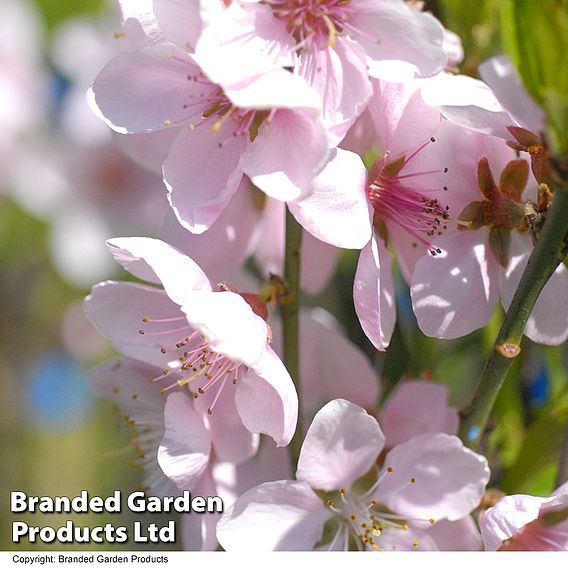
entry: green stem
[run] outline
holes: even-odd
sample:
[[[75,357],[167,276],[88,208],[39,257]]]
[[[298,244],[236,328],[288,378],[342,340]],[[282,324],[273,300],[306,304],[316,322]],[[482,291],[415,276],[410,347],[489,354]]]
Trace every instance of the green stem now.
[[[566,427],[561,445],[560,456],[558,464],[558,469],[556,479],[555,487],[558,487],[568,481],[568,423]]]
[[[287,302],[281,308],[283,339],[284,363],[294,382],[298,395],[299,400],[301,400],[300,392],[299,341],[299,312],[300,290],[300,271],[302,228],[286,207],[286,229],[284,275],[287,286]],[[301,409],[299,409],[298,418],[298,423],[295,434],[290,444],[290,450],[294,465],[296,464],[299,456],[303,437],[303,430],[301,418]]]
[[[496,340],[491,354],[486,364],[474,398],[461,426],[460,435],[467,444],[473,447],[477,446],[482,436],[499,391],[515,358],[519,354],[521,341],[525,327],[531,312],[543,288],[565,256],[565,239],[568,233],[568,183],[555,189],[553,201],[543,228],[519,283]]]

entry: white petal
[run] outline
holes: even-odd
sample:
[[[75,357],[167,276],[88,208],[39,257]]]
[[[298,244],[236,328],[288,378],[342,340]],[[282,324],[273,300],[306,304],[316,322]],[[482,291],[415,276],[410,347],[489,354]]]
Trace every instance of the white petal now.
[[[298,480],[307,482],[313,488],[328,491],[344,488],[349,489],[356,480],[364,475],[372,466],[383,448],[385,438],[376,420],[360,407],[343,399],[337,399],[325,405],[316,415],[306,435],[299,457],[297,475]]]

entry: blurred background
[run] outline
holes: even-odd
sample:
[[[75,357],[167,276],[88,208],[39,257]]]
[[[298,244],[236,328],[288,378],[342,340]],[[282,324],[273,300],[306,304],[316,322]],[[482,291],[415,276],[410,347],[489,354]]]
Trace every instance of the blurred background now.
[[[113,355],[109,346],[84,317],[81,301],[96,281],[122,277],[103,244],[108,237],[134,235],[158,236],[166,207],[165,192],[160,177],[136,165],[118,148],[116,137],[88,108],[85,98],[86,89],[102,66],[121,49],[117,3],[104,0],[0,0],[0,325],[0,441],[2,453],[0,469],[0,550],[12,550],[11,521],[23,520],[35,525],[54,520],[50,515],[9,515],[9,491],[18,490],[33,495],[78,495],[83,488],[93,495],[107,496],[117,489],[128,495],[141,481],[140,472],[129,465],[134,456],[116,410],[90,392],[88,369]],[[507,492],[546,495],[553,489],[561,439],[568,420],[567,347],[547,348],[527,342],[500,395],[495,420],[484,445],[493,469],[492,484]],[[499,328],[502,313],[497,312],[487,328],[462,340],[441,342],[424,337],[417,329],[404,280],[398,277],[398,324],[389,353],[376,354],[360,329],[353,310],[351,290],[357,254],[342,253],[336,275],[323,293],[305,299],[307,305],[319,305],[332,312],[374,363],[386,393],[403,376],[426,376],[450,386],[450,403],[461,408],[469,403],[484,361]],[[460,35],[466,55],[459,71],[476,77],[478,63],[499,52],[499,24],[495,0],[479,0],[474,8],[460,0],[438,0],[424,3],[451,30]],[[101,525],[108,521],[102,515],[81,515],[74,519],[81,525]],[[48,549],[83,550],[97,547],[55,544]],[[22,544],[17,549],[46,549],[48,545]],[[112,517],[113,524],[130,524],[133,519]],[[129,545],[99,545],[103,548],[143,548]],[[53,524],[61,525],[68,518],[61,514]]]

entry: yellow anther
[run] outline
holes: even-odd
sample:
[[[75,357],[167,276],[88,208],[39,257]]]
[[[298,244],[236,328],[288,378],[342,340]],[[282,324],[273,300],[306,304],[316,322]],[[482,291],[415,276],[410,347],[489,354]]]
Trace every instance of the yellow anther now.
[[[409,525],[405,522],[402,526],[402,528],[405,532],[406,531],[409,529]]]
[[[148,322],[150,318],[148,316],[144,316],[142,319],[143,322],[146,323]]]
[[[329,508],[330,507],[333,505],[333,501],[330,499],[329,498],[326,502],[326,504]]]
[[[419,544],[417,540],[414,540],[412,544],[412,545],[414,548],[418,547],[418,543]]]
[[[374,550],[378,550],[378,545],[374,543],[373,545],[372,543],[372,547]]]
[[[169,119],[165,119],[163,122],[163,125],[166,126],[170,126],[172,123],[173,122]]]
[[[392,473],[393,472],[393,468],[389,466],[388,468],[387,466],[387,471],[388,473]]]
[[[432,517],[431,519],[430,517],[429,522],[431,525],[435,524],[435,521]]]
[[[374,529],[372,532],[374,536],[380,536],[382,533],[383,532],[378,529]]]
[[[410,480],[410,482],[414,484],[415,482],[416,484],[416,479],[415,477],[411,477]]]
[[[352,514],[351,513],[350,517],[352,521],[355,521],[356,519],[356,515]]]

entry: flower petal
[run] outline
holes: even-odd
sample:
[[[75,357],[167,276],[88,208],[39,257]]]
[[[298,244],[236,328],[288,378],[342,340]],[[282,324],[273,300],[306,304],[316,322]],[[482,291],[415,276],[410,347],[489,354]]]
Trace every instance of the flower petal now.
[[[221,516],[219,513],[193,514],[190,513],[181,515],[182,525],[181,534],[183,551],[199,550],[204,551],[213,551],[217,549],[218,543],[216,536],[216,529],[217,523]],[[210,469],[208,468],[199,479],[196,484],[191,496],[201,496],[205,498],[218,495],[218,491]]]
[[[196,46],[199,37],[201,33],[202,23],[200,15],[202,2],[188,2],[185,0],[153,0],[153,9],[160,28],[165,35],[166,39],[179,46],[184,47],[190,50]],[[222,6],[221,2],[207,2],[208,8],[214,7],[218,8],[218,12],[222,12]]]
[[[283,363],[270,347],[267,347],[264,357],[240,379],[235,397],[235,403],[244,425],[252,432],[267,434],[274,439],[278,446],[284,446],[289,443],[296,429],[298,413],[298,397],[292,380]]]
[[[531,313],[524,332],[531,340],[541,344],[550,345],[559,345],[568,339],[568,305],[564,302],[558,302],[559,298],[565,297],[568,292],[568,269],[561,263],[549,280],[542,291]],[[500,280],[501,295],[504,308],[508,309],[530,255],[533,246],[528,235],[522,235],[514,231],[512,235],[509,266],[499,274]]]
[[[254,456],[258,450],[259,440],[258,435],[251,433],[243,424],[235,404],[235,387],[231,384],[214,387],[207,391],[207,396],[199,396],[194,402],[195,409],[207,418],[209,432],[215,455],[221,461],[238,464],[244,462]],[[213,409],[209,410],[213,400],[215,401]]]
[[[182,324],[187,325],[178,306],[171,301],[164,291],[148,286],[133,283],[108,281],[95,285],[90,294],[86,297],[84,305],[86,313],[102,335],[109,338],[120,352],[135,359],[163,368],[171,359],[171,349],[188,331],[173,331],[169,333],[154,334],[152,325],[156,325],[159,332],[164,331],[160,324],[144,323],[143,318],[181,318]],[[163,355],[160,348],[167,348],[170,353]]]
[[[255,488],[242,495],[223,516],[217,525],[217,536],[223,548],[231,552],[248,552],[253,549],[261,551],[312,550],[321,537],[325,523],[332,513],[326,509],[319,498],[306,483],[286,480],[266,483]]]
[[[164,411],[165,433],[158,451],[158,463],[166,475],[182,490],[191,490],[205,471],[209,463],[211,445],[209,435],[203,423],[203,419],[193,408],[192,399],[184,392],[174,392],[167,397]]]
[[[516,123],[512,116],[501,105],[490,88],[483,82],[464,75],[440,74],[424,82],[421,89],[422,97],[427,104],[437,109],[448,119],[464,127],[476,130],[482,133],[506,139],[512,138],[506,127]]]
[[[305,437],[298,462],[297,479],[308,483],[312,488],[327,491],[337,490],[341,488],[348,490],[357,479],[365,474],[373,465],[384,446],[385,438],[376,420],[360,407],[344,399],[336,399],[325,405],[316,415]]]
[[[383,469],[392,468],[392,472],[388,473],[377,489],[377,497],[392,510],[398,513],[421,519],[440,519],[457,520],[471,512],[480,502],[490,475],[486,459],[463,446],[459,438],[442,433],[418,435],[396,446],[387,454]]]
[[[243,167],[245,172],[257,186],[270,196],[280,200],[287,201],[309,194],[314,178],[324,166],[329,154],[327,133],[321,121],[314,118],[313,113],[284,109],[277,110],[270,121],[261,125],[258,135],[248,149]]]
[[[368,243],[372,233],[371,220],[371,211],[366,192],[366,169],[359,156],[351,152],[335,148],[332,153],[332,157],[324,169],[313,182],[311,192],[308,197],[290,203],[288,207],[304,228],[317,238],[325,242],[339,247],[360,249]]]
[[[354,31],[350,34],[365,50],[369,59],[370,75],[376,76],[377,67],[376,63],[385,60],[398,60],[407,61],[413,64],[418,75],[423,76],[432,75],[443,70],[446,64],[447,58],[443,50],[444,30],[439,21],[430,14],[410,10],[406,5],[400,2],[383,2],[378,3],[372,2],[361,3],[350,15],[350,26]]]
[[[525,89],[515,68],[508,56],[500,55],[489,59],[481,64],[478,69],[481,77],[492,90],[499,101],[521,124],[531,131],[538,134],[544,130],[545,118],[543,109],[537,105]]]
[[[233,282],[241,271],[244,263],[250,253],[251,240],[257,228],[260,215],[253,202],[252,188],[248,179],[244,178],[233,197],[221,214],[217,222],[205,233],[197,235],[189,232],[180,225],[173,212],[169,212],[165,218],[161,233],[162,238],[195,260],[206,272],[213,283]]]
[[[483,326],[489,321],[499,297],[497,265],[489,249],[486,245],[487,237],[486,228],[476,231],[450,232],[433,242],[444,251],[435,257],[425,256],[416,263],[411,290],[413,306],[420,329],[427,335],[440,338],[451,339],[463,336]]]
[[[114,130],[120,133],[135,132],[148,132],[174,126],[190,124],[192,115],[185,104],[193,97],[198,97],[203,91],[217,89],[215,85],[206,87],[195,81],[188,80],[188,76],[199,74],[200,70],[188,54],[172,45],[158,45],[130,53],[121,53],[109,62],[96,78],[88,94],[88,100],[94,112],[98,115]]]
[[[194,261],[163,241],[157,239],[142,237],[124,237],[107,240],[107,245],[116,261],[126,270],[141,279],[162,284],[166,292],[172,301],[181,305],[187,293],[194,290],[211,290],[211,285],[206,275]]]
[[[243,174],[242,165],[248,142],[246,136],[233,137],[231,120],[222,125],[219,131],[214,131],[206,124],[197,127],[192,132],[185,129],[181,131],[171,147],[169,155],[163,166],[164,181],[169,192],[169,201],[180,223],[190,231],[198,234],[207,230],[216,220],[238,189]]]
[[[538,518],[541,506],[549,501],[549,498],[544,498],[527,495],[510,495],[504,497],[493,507],[484,512],[480,525],[481,533],[486,550],[490,551],[494,551],[500,548],[504,542],[516,534],[526,525]]]
[[[342,140],[347,131],[364,109],[372,93],[371,83],[368,78],[365,54],[358,44],[345,37],[338,37],[333,48],[303,52],[300,56],[299,64],[295,67],[295,72],[304,77],[309,84],[318,92],[322,102],[322,114],[324,123],[328,129],[334,146]]]
[[[386,248],[383,239],[373,236],[368,245],[361,251],[354,280],[353,295],[355,308],[360,324],[368,338],[378,350],[384,351],[388,346],[393,332],[396,319],[396,312],[391,268],[392,258]]]
[[[217,292],[197,291],[188,295],[180,310],[187,315],[187,319],[194,328],[200,331],[212,350],[236,362],[240,362],[248,366],[253,366],[261,361],[265,353],[268,339],[268,328],[263,319],[255,314],[245,300],[238,294],[229,291]]]
[[[457,434],[459,422],[458,410],[448,406],[448,390],[446,386],[428,381],[420,380],[400,381],[381,408],[379,419],[387,440],[387,446],[391,447],[408,440],[417,434],[443,432],[449,434]]]

